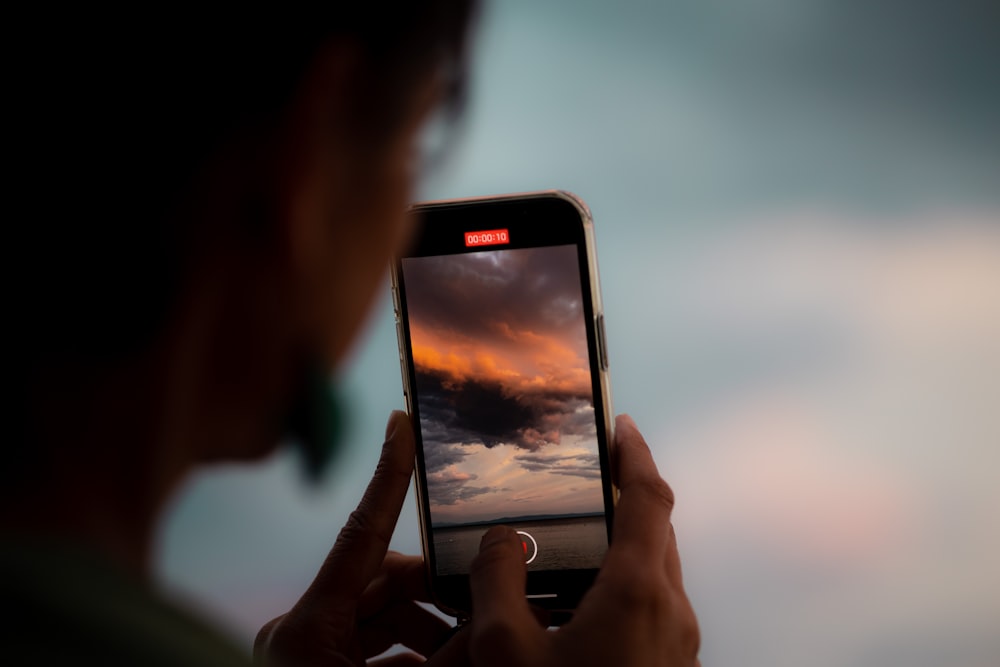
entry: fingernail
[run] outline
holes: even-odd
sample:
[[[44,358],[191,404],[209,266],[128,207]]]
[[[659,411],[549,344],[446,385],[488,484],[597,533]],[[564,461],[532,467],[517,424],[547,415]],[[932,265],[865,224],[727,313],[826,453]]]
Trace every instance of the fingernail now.
[[[480,552],[497,544],[508,540],[510,535],[510,529],[505,526],[492,526],[483,536],[480,545]]]
[[[396,411],[391,412],[386,425],[385,435],[385,439],[388,440],[395,434],[396,428]]]
[[[618,415],[618,418],[622,420],[629,425],[637,429],[637,427],[632,417],[628,414],[623,413],[623,414]]]

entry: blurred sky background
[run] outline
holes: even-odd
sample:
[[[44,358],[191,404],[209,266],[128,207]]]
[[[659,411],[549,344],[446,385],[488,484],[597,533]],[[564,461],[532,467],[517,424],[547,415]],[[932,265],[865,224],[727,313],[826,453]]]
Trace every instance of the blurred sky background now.
[[[678,498],[675,516],[688,589],[702,625],[704,665],[982,667],[1000,665],[1000,10],[994,1],[814,0],[704,0],[694,1],[494,0],[480,21],[468,122],[450,162],[422,186],[422,195],[433,198],[564,187],[586,199],[595,214],[616,410],[633,414]],[[287,610],[308,585],[375,466],[388,412],[403,405],[388,286],[339,382],[349,402],[348,447],[321,488],[307,489],[294,456],[283,452],[261,465],[220,468],[200,474],[178,495],[160,534],[157,570],[170,588],[219,618],[247,647],[261,623]],[[415,502],[405,506],[393,546],[419,553]]]

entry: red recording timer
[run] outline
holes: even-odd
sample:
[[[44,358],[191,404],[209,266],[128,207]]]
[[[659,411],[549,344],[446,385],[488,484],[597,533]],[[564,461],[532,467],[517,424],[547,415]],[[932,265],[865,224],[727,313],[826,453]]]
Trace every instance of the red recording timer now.
[[[497,229],[492,230],[469,232],[465,232],[465,243],[466,247],[471,247],[489,245],[510,244],[510,239],[508,229]]]

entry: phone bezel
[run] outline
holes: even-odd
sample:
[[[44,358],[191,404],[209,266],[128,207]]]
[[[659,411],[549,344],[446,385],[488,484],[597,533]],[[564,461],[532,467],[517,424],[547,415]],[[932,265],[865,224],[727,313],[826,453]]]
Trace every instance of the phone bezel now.
[[[410,214],[416,217],[417,234],[411,248],[391,262],[392,290],[406,408],[414,422],[417,440],[416,481],[421,539],[429,585],[435,604],[446,613],[460,617],[468,615],[472,607],[467,575],[437,575],[421,435],[419,431],[419,410],[414,394],[415,370],[410,357],[409,326],[405,311],[405,285],[401,261],[407,257],[458,254],[494,249],[508,249],[573,244],[577,249],[597,431],[606,524],[609,542],[618,493],[611,476],[610,447],[615,436],[603,317],[592,217],[586,205],[574,195],[563,191],[539,192],[427,202],[412,205]],[[572,611],[596,577],[597,569],[528,571],[526,593],[535,605],[557,611]],[[510,243],[493,247],[466,247],[463,231],[512,228]]]

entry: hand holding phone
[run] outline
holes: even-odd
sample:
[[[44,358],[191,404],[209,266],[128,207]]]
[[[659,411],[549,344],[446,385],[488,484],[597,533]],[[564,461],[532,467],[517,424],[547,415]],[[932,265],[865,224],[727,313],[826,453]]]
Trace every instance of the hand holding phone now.
[[[679,556],[670,518],[674,495],[659,475],[646,444],[630,418],[619,416],[616,431],[616,456],[620,497],[615,519],[615,540],[593,586],[580,603],[572,622],[552,633],[540,625],[520,591],[523,587],[526,573],[515,534],[496,527],[487,533],[471,574],[474,613],[471,620],[470,654],[474,664],[489,667],[537,667],[626,665],[697,666],[700,638],[697,621],[683,588]]]
[[[313,582],[291,610],[269,622],[258,633],[253,649],[256,664],[306,665],[361,664],[396,644],[402,645],[414,653],[446,665],[462,664],[467,654],[464,635],[452,637],[452,627],[442,619],[417,603],[430,601],[421,558],[386,551],[408,489],[414,461],[414,441],[409,418],[398,410],[390,416],[379,462],[362,500],[340,533]]]

